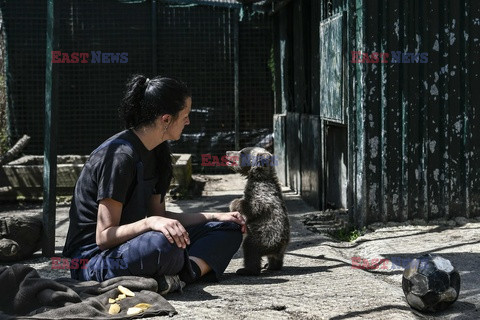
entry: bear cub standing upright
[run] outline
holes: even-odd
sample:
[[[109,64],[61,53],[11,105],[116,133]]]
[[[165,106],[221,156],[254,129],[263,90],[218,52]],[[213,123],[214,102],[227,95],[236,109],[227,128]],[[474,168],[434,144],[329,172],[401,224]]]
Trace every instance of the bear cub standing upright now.
[[[242,245],[244,254],[244,267],[235,272],[240,275],[259,275],[261,271],[261,264],[262,256],[268,256],[268,270],[280,270],[283,265],[284,254],[290,239],[290,226],[286,207],[279,182],[275,170],[276,158],[263,148],[250,147],[237,151],[227,151],[228,165],[235,171],[246,177],[247,181],[243,197],[232,201],[230,205],[230,211],[239,211],[246,219],[247,233]]]

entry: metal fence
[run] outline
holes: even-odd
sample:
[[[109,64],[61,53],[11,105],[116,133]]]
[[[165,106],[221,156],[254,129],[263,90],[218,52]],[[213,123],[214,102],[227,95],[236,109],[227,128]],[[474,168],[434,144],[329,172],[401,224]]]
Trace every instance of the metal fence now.
[[[193,94],[191,125],[187,127],[181,140],[172,144],[172,151],[193,153],[194,164],[200,164],[202,152],[222,156],[225,151],[235,148],[235,130],[240,131],[240,147],[255,144],[272,131],[273,98],[271,73],[268,66],[271,50],[271,20],[267,15],[256,13],[246,14],[240,19],[238,4],[234,6],[225,0],[221,6],[210,6],[216,1],[201,1],[202,4],[177,4],[173,1],[78,1],[60,1],[60,27],[57,35],[59,51],[70,53],[98,51],[116,53],[128,53],[128,61],[124,63],[64,63],[59,66],[58,154],[88,154],[102,141],[123,127],[117,116],[117,109],[128,77],[136,72],[149,76],[160,75],[176,77],[187,83]],[[8,58],[7,76],[8,92],[8,116],[9,134],[12,142],[25,133],[33,138],[25,152],[32,154],[43,154],[43,123],[45,99],[45,67],[46,1],[19,0],[1,2]],[[239,92],[239,126],[235,127],[234,91],[237,85]],[[238,63],[239,77],[235,82],[234,63]],[[237,23],[238,40],[234,31]],[[233,55],[237,44],[238,56]],[[220,168],[206,168],[216,171]]]

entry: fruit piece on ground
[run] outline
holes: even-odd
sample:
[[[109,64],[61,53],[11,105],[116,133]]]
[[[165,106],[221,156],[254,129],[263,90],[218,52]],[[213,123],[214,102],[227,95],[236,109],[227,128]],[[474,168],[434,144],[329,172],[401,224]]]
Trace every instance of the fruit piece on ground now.
[[[119,313],[121,308],[120,309],[120,305],[116,303],[112,304],[111,304],[108,312],[109,314],[114,315]]]
[[[133,292],[129,289],[121,285],[120,286],[119,284],[118,289],[121,293],[126,295],[127,296],[131,297],[135,296],[135,293]]]
[[[122,300],[126,298],[126,295],[124,294],[119,294],[117,298],[116,297],[116,301],[118,301]]]
[[[142,313],[144,310],[140,308],[136,307],[132,307],[127,310],[127,315],[136,315]]]
[[[145,303],[140,303],[138,304],[133,307],[138,308],[139,308],[143,310],[145,310],[151,307],[151,304]]]

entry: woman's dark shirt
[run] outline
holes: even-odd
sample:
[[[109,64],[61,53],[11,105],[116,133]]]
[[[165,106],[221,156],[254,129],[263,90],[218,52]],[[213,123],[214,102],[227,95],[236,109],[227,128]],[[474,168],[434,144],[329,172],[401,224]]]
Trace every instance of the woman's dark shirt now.
[[[130,130],[125,130],[111,137],[100,147],[91,154],[82,171],[76,185],[69,213],[70,223],[63,254],[66,257],[72,257],[83,251],[90,251],[96,248],[96,232],[98,205],[101,199],[110,198],[122,203],[124,208],[127,206],[137,183],[138,161],[143,165],[144,180],[153,182],[154,187],[150,194],[161,194],[163,202],[167,188],[159,182],[160,174],[166,172],[159,167],[161,162],[157,152],[160,146],[150,151],[147,150],[139,138]],[[146,211],[142,216],[148,216]]]

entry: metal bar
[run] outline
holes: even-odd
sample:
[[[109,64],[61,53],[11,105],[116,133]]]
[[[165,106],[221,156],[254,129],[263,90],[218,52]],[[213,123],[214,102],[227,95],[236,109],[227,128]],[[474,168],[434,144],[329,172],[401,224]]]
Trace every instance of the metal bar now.
[[[293,110],[298,113],[306,112],[306,86],[305,67],[304,42],[303,9],[303,3],[299,1],[293,3],[294,7],[293,8],[293,58],[295,62],[293,70],[294,83],[293,88],[294,95],[293,96]]]
[[[322,135],[321,128],[323,122],[318,115],[313,115],[302,113],[299,118],[300,122],[299,131],[301,138],[301,143],[299,161],[300,181],[300,193],[305,201],[310,205],[317,209],[321,209],[323,206],[323,196],[324,192],[322,187],[323,179],[321,179],[322,169],[323,163],[319,160],[323,152],[322,148],[318,148],[322,144],[320,139]]]
[[[372,165],[378,168],[382,168],[382,158],[386,155],[382,149],[385,144],[386,138],[381,134],[382,124],[382,116],[386,116],[386,120],[396,117],[394,113],[388,114],[382,114],[380,95],[380,77],[378,77],[378,67],[372,64],[365,64],[365,84],[362,89],[365,96],[362,104],[364,120],[369,125],[363,125],[363,133],[365,140],[366,151],[363,159],[364,165],[369,164],[368,168],[365,167],[364,173],[367,186],[365,191],[368,199],[366,204],[367,224],[371,221],[379,221],[384,210],[384,205],[393,196],[390,194],[386,194],[386,199],[382,198],[382,190],[386,185],[389,173],[383,169],[381,174],[371,169]],[[379,23],[379,5],[378,1],[364,1],[364,19],[363,28],[365,49],[359,51],[365,52],[370,48],[375,51],[378,51],[379,35],[378,29]],[[393,153],[389,156],[393,159]]]
[[[43,203],[43,239],[42,252],[44,256],[50,257],[54,255],[55,251],[55,237],[56,183],[57,155],[56,141],[57,143],[57,103],[55,86],[57,83],[57,68],[53,66],[52,59],[52,52],[56,46],[55,43],[55,23],[56,7],[55,0],[47,0],[47,23],[46,46],[46,72],[45,95],[45,116],[44,155],[44,171],[43,182],[44,186]]]
[[[288,31],[291,26],[289,22],[287,9],[284,9],[279,14],[279,51],[280,49],[279,58],[279,64],[278,66],[280,74],[280,89],[279,87],[281,98],[281,113],[286,113],[291,107],[290,100],[291,102],[290,95],[291,90],[290,85],[290,56],[292,37],[289,37],[289,33]]]
[[[8,56],[9,45],[5,29],[5,20],[4,13],[0,13],[2,14],[2,24],[0,28],[0,32],[2,33],[2,38],[4,42],[4,66],[3,75],[5,78],[6,102],[6,132],[8,139],[8,144],[12,146],[14,139],[11,138],[14,136],[14,132],[12,132],[12,119],[15,115],[13,110],[14,106],[13,102],[11,98],[10,89],[11,76],[9,64],[9,54]]]
[[[357,63],[355,66],[355,101],[353,102],[355,111],[354,120],[356,124],[355,132],[351,132],[354,138],[355,149],[354,156],[354,167],[355,187],[354,194],[355,192],[354,217],[354,222],[356,226],[360,228],[364,226],[368,223],[367,210],[367,188],[365,176],[365,155],[366,151],[365,140],[365,114],[363,102],[365,101],[365,80],[366,74],[364,64]],[[364,0],[355,0],[355,7],[356,16],[355,25],[355,51],[365,51],[364,29],[365,21]]]
[[[215,2],[202,0],[186,0],[182,1],[174,0],[162,0],[162,3],[169,7],[186,7],[199,6],[216,7],[220,7],[238,9],[242,8],[243,4],[239,3]],[[256,7],[257,6],[252,6],[252,8]]]
[[[446,19],[449,23],[449,34],[448,49],[445,50],[448,55],[448,59],[440,71],[440,79],[444,79],[446,86],[445,90],[441,92],[439,98],[444,100],[447,106],[446,111],[446,117],[445,121],[448,134],[445,144],[449,157],[444,161],[448,162],[448,167],[446,171],[444,189],[449,208],[449,217],[466,217],[466,194],[463,188],[466,180],[466,160],[467,154],[464,142],[463,129],[464,121],[466,114],[466,101],[465,96],[461,94],[466,82],[461,82],[462,72],[449,73],[452,71],[461,69],[463,58],[460,53],[463,53],[464,29],[460,28],[464,11],[461,4],[457,4],[446,1],[445,6],[448,13]],[[453,41],[452,36],[457,40]],[[449,70],[450,65],[452,69]]]
[[[280,38],[280,16],[273,16],[272,35],[273,60],[274,68],[274,75],[273,79],[274,91],[274,113],[277,114],[282,113],[281,102],[281,76],[282,78],[280,63],[281,63]]]
[[[320,115],[320,58],[320,33],[319,26],[321,18],[320,17],[320,1],[312,1],[310,11],[310,42],[311,44],[307,56],[310,56],[310,70],[306,70],[309,72],[308,76],[311,80],[310,81],[310,98],[309,102],[310,106],[310,113],[316,115]]]
[[[346,119],[348,127],[347,131],[348,137],[348,169],[347,200],[348,208],[349,224],[353,226],[355,223],[356,197],[355,164],[356,150],[355,146],[356,132],[355,111],[356,97],[356,79],[355,77],[356,73],[355,64],[351,63],[349,57],[352,51],[354,51],[356,47],[355,39],[356,35],[356,30],[355,5],[352,1],[348,1],[347,6],[346,51],[347,60],[346,67],[346,73],[347,91],[346,90],[347,100],[345,101],[347,110],[346,115]]]
[[[419,212],[418,218],[428,220],[429,212],[429,191],[428,174],[429,162],[428,158],[429,150],[427,150],[429,135],[429,124],[432,120],[432,118],[428,112],[429,108],[428,103],[430,99],[430,91],[427,84],[425,87],[425,82],[420,85],[420,91],[418,92],[420,109],[419,110],[419,122],[420,140],[419,138],[420,147],[418,151],[420,160],[418,165],[419,188],[418,212]],[[427,1],[423,2],[419,2],[419,17],[424,17],[424,21],[429,25],[432,23],[431,6],[432,8],[431,1]],[[423,44],[425,48],[432,48],[435,42],[435,38],[430,32],[430,28],[422,28],[422,36],[424,40]],[[421,64],[419,71],[420,70],[419,79],[429,80],[430,69],[429,64]],[[429,59],[431,59],[433,51],[429,55]]]
[[[239,107],[239,57],[240,59],[239,52],[239,28],[240,10],[235,8],[234,12],[234,16],[232,20],[233,22],[233,37],[234,43],[233,41],[234,65],[234,99],[235,121],[235,149],[240,151],[240,130]]]
[[[152,0],[151,10],[152,28],[152,70],[153,76],[157,76],[157,0]]]
[[[465,110],[464,110],[463,133],[463,139],[465,159],[465,179],[463,187],[465,195],[465,218],[471,218],[471,208],[472,204],[470,200],[470,193],[471,191],[469,187],[471,180],[471,157],[470,153],[472,149],[469,137],[471,130],[471,104],[469,88],[470,86],[469,77],[462,72],[460,82],[466,84],[461,87],[461,95],[466,98],[464,104]],[[466,1],[463,5],[461,12],[460,27],[459,25],[460,30],[465,30],[465,34],[469,34],[470,30],[468,21],[466,18],[466,13],[470,11],[470,4]],[[462,56],[460,70],[466,70],[468,67],[468,55],[470,52],[469,42],[466,38],[462,44],[463,58]]]
[[[441,97],[448,91],[449,85],[449,76],[445,73],[436,71],[440,74],[437,84],[438,90],[438,96],[437,108],[439,107],[441,114],[440,126],[443,126],[442,131],[442,136],[438,139],[437,143],[440,143],[440,153],[438,154],[441,159],[441,169],[440,171],[443,176],[440,183],[440,191],[437,198],[443,210],[441,210],[443,217],[447,219],[451,218],[450,211],[451,206],[450,199],[450,156],[451,158],[449,142],[452,137],[449,131],[449,113],[451,108],[450,101]],[[443,44],[442,53],[449,51],[450,34],[445,31],[446,26],[450,26],[450,12],[448,11],[448,2],[444,0],[445,1],[440,1],[439,10],[440,45]],[[450,58],[442,54],[439,60],[439,66],[437,70],[439,70],[450,62]],[[448,153],[448,157],[442,156]]]
[[[465,76],[465,95],[468,99],[468,123],[469,123],[467,135],[469,140],[468,144],[469,160],[468,174],[469,202],[470,218],[476,217],[480,217],[480,170],[478,170],[478,163],[480,163],[480,140],[477,135],[480,131],[480,115],[478,111],[478,106],[480,99],[480,90],[478,90],[478,81],[480,74],[480,65],[474,57],[480,57],[480,46],[475,39],[478,34],[478,29],[475,25],[474,18],[480,17],[480,2],[474,0],[470,0],[464,12],[464,16],[466,27],[466,34],[470,36],[466,40],[465,50],[466,49],[464,58],[465,62],[465,69],[461,71]]]
[[[421,91],[418,87],[418,83],[410,80],[418,76],[417,73],[419,68],[412,65],[404,65],[401,72],[402,82],[399,87],[402,89],[401,106],[402,114],[400,130],[401,130],[401,149],[399,154],[402,160],[399,165],[400,170],[398,191],[399,195],[399,206],[395,213],[397,221],[407,221],[410,217],[408,207],[409,199],[408,186],[410,183],[414,185],[418,184],[408,179],[410,166],[411,161],[419,162],[411,150],[417,145],[421,145],[421,142],[417,140],[419,136],[417,121],[418,117],[416,114],[418,110],[418,98],[417,94]],[[420,47],[421,43],[420,36],[416,29],[416,13],[418,10],[417,3],[406,3],[405,10],[406,16],[405,20],[406,28],[406,36],[403,47],[405,51],[416,46]]]

